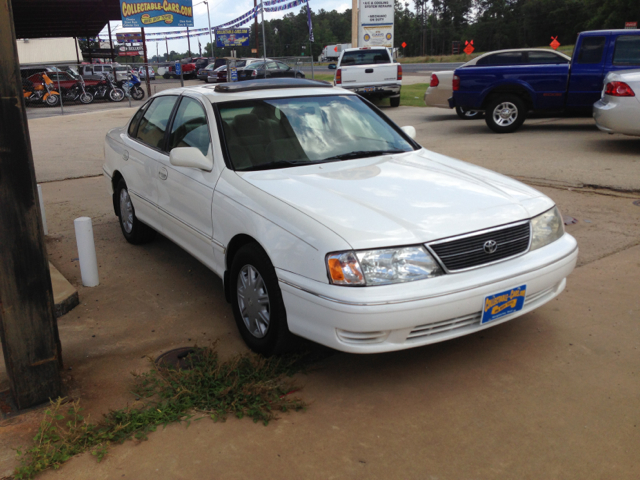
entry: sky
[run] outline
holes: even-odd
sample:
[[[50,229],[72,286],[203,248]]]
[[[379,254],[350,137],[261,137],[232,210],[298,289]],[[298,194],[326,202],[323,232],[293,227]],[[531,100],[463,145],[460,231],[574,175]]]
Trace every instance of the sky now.
[[[209,7],[212,27],[226,23],[244,14],[254,7],[253,0],[209,0]],[[309,4],[313,12],[322,9],[328,11],[335,10],[342,12],[351,8],[351,2],[342,0],[309,0]],[[194,28],[204,28],[209,26],[207,18],[207,6],[199,0],[193,0],[194,20]],[[166,54],[166,43],[162,42],[147,42],[147,51],[149,58],[156,54],[156,44],[158,55]],[[304,6],[298,6],[289,10],[277,12],[265,12],[264,16],[265,20],[270,20],[280,18],[289,13],[298,13]],[[186,52],[188,45],[187,39],[179,39],[177,40],[169,40],[169,51]],[[126,29],[121,27],[121,22],[110,21],[114,44],[116,40],[115,34],[119,32],[139,32],[139,29]],[[209,36],[191,37],[191,48],[192,52],[198,52],[198,37],[203,47],[209,42]],[[145,32],[152,33],[156,31],[185,31],[185,28],[146,28]],[[108,37],[108,30],[106,26],[100,33],[101,36]],[[248,27],[253,25],[254,20],[251,21],[241,27]]]

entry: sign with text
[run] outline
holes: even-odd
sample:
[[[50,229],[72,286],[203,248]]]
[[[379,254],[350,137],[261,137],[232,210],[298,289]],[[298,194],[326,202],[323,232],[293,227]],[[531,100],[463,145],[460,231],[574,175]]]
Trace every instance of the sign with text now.
[[[625,29],[637,29],[637,22],[625,22]]]
[[[358,47],[375,46],[393,47],[394,23],[394,0],[361,0],[359,12],[359,32]]]
[[[227,29],[219,29],[215,31],[216,41],[216,47],[232,47],[249,46],[250,32],[250,28],[231,28]]]
[[[136,28],[143,27],[147,28],[158,27],[194,27],[192,0],[172,0],[152,1],[130,0],[120,0],[120,9],[122,21],[122,26],[126,28]]]

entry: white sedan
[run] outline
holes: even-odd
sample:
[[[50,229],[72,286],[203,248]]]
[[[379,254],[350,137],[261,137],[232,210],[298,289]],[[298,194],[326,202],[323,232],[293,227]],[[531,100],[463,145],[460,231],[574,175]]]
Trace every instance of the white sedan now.
[[[640,89],[640,69],[611,72],[605,77],[602,98],[594,104],[593,115],[598,129],[611,134],[618,133],[633,136],[640,136]]]
[[[346,352],[367,353],[406,349],[469,334],[517,318],[560,295],[576,263],[578,248],[575,239],[564,232],[562,219],[553,201],[538,191],[502,175],[426,150],[414,141],[414,127],[400,127],[355,94],[323,82],[293,79],[275,79],[166,90],[149,99],[124,127],[111,130],[106,136],[104,172],[125,239],[134,244],[150,241],[157,230],[188,251],[222,278],[242,338],[255,351],[268,355],[288,350],[293,334]]]

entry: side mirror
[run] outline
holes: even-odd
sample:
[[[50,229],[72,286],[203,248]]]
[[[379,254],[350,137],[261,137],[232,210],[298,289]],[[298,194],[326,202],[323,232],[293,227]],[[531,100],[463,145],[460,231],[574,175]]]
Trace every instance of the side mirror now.
[[[204,155],[202,153],[198,148],[192,147],[178,147],[171,150],[170,155],[170,163],[175,166],[195,168],[207,171],[211,171],[213,167],[213,161]]]
[[[410,138],[415,140],[416,136],[416,129],[412,126],[403,126],[405,127],[401,127],[401,128]]]
[[[335,69],[333,70],[337,69],[337,68],[336,64],[332,64],[334,63],[328,65],[328,69]]]

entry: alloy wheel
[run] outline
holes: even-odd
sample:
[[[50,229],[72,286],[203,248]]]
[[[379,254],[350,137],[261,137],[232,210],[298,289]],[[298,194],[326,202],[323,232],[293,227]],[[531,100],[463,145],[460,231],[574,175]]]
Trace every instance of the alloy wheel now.
[[[246,327],[250,334],[256,338],[262,338],[267,335],[270,323],[270,304],[268,292],[264,280],[256,268],[251,265],[245,265],[239,272],[237,283],[237,291],[238,305],[241,316]]]

